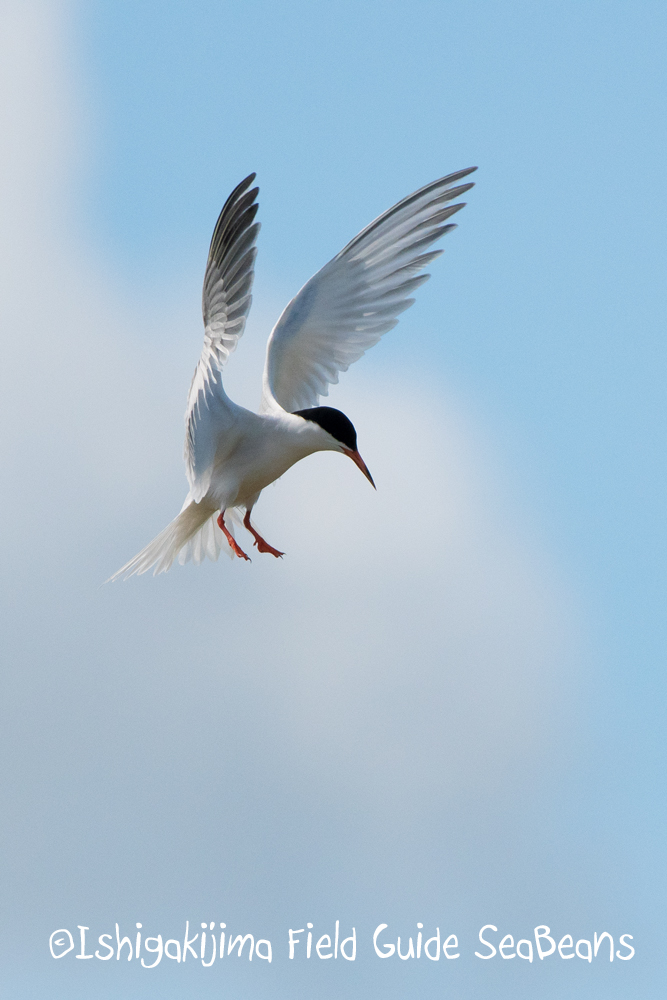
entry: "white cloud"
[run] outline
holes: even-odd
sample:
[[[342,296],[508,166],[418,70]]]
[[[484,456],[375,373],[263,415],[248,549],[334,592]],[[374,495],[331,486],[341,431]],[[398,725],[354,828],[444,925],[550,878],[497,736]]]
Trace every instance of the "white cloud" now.
[[[65,66],[67,6],[26,2],[6,4],[0,63],[4,66],[2,108],[10,133],[0,177],[0,265],[6,278],[0,304],[3,452],[3,577],[13,700],[21,706],[4,731],[21,764],[11,801],[17,829],[6,855],[33,885],[36,902],[20,887],[12,909],[85,898],[92,913],[131,897],[146,871],[165,870],[182,892],[204,899],[224,843],[248,906],[283,905],[285,891],[328,897],[319,853],[355,841],[348,892],[355,893],[359,872],[385,877],[378,831],[389,816],[393,841],[420,823],[410,869],[429,871],[443,848],[426,821],[466,795],[476,803],[509,787],[508,774],[543,761],[576,641],[568,622],[568,597],[515,514],[464,408],[401,379],[383,386],[373,376],[372,360],[333,391],[330,401],[350,414],[378,488],[376,494],[354,466],[335,455],[314,456],[264,492],[256,516],[268,540],[288,553],[282,562],[256,555],[251,566],[225,560],[100,589],[98,585],[178,512],[186,487],[181,464],[182,420],[198,316],[154,298],[133,307],[115,284],[101,248],[83,244],[71,223],[72,174],[82,153],[81,122]],[[255,310],[229,372],[229,390],[249,406],[256,400],[265,336],[280,307],[258,289]],[[474,890],[475,862],[462,853],[455,863],[463,900]],[[296,842],[304,851],[298,880],[283,874],[274,857],[290,858]],[[83,856],[93,873],[83,896],[67,873],[81,870]],[[394,875],[397,891],[409,896],[409,868]],[[50,802],[48,835],[40,831]]]
[[[327,454],[302,463],[263,496],[256,514],[269,540],[288,551],[284,563],[270,564],[256,556],[252,568],[222,561],[215,569],[172,569],[184,596],[201,586],[192,575],[202,573],[228,594],[227,606],[249,599],[264,617],[265,629],[247,637],[259,674],[282,671],[286,737],[316,769],[324,755],[340,762],[346,775],[360,775],[361,786],[390,766],[400,790],[414,795],[437,779],[441,794],[474,776],[480,782],[536,740],[554,703],[554,673],[570,653],[563,601],[543,555],[536,552],[498,500],[498,488],[461,413],[401,382],[382,388],[367,374],[333,392],[331,402],[353,414],[363,452],[380,488],[375,494],[352,465]],[[197,323],[199,317],[161,313],[159,302],[151,302],[135,316],[104,271],[103,250],[78,244],[67,221],[68,173],[76,167],[77,120],[69,81],[62,68],[64,8],[52,3],[6,4],[3,59],[3,120],[9,135],[0,194],[4,223],[0,259],[11,279],[2,298],[5,481],[13,509],[8,551],[37,567],[52,546],[62,559],[62,534],[70,546],[78,534],[87,552],[71,552],[64,583],[78,575],[77,557],[101,580],[154,533],[180,508],[184,488],[180,464],[181,414],[189,377],[188,345],[177,349],[176,329]],[[230,371],[230,384],[247,388],[246,371],[259,364],[271,306],[260,300]],[[124,586],[148,588],[162,585],[146,577]],[[145,333],[145,316],[152,314],[154,329]],[[168,332],[161,342],[156,333],[161,322]]]

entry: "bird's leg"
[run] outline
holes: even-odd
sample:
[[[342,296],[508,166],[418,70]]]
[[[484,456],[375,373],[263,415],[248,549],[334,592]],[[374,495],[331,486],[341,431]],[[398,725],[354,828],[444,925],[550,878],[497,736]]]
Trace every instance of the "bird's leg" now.
[[[279,551],[267,543],[250,523],[250,510],[246,510],[243,523],[249,532],[253,535],[255,540],[254,544],[257,546],[260,553],[269,553],[273,555],[277,558],[281,557],[285,554]]]
[[[217,519],[217,524],[223,532],[231,548],[235,555],[248,561],[252,561],[250,559],[246,554],[239,546],[227,528],[224,522],[224,510],[222,510]]]

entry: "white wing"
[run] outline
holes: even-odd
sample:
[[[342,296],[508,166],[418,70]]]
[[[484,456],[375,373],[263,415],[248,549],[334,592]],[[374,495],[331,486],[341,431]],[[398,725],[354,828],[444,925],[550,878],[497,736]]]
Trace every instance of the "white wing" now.
[[[338,372],[344,371],[399,322],[397,316],[415,302],[409,295],[430,276],[417,273],[444,251],[440,250],[425,253],[421,252],[455,226],[444,222],[465,205],[446,203],[473,187],[472,182],[453,188],[454,183],[474,171],[473,167],[449,175],[427,185],[399,202],[364,229],[334,258],[310,279],[284,310],[269,339],[264,375],[262,410],[271,410],[276,404],[291,412],[317,405],[320,396],[328,394],[328,385],[338,383]]]
[[[213,232],[204,280],[202,304],[205,333],[203,349],[190,387],[186,415],[185,461],[192,498],[196,501],[201,500],[209,486],[217,440],[224,427],[230,404],[223,390],[221,372],[230,354],[234,351],[243,332],[252,301],[251,290],[254,277],[255,243],[260,226],[254,220],[258,207],[255,201],[259,188],[248,189],[256,176],[253,172],[235,188],[222,209]]]

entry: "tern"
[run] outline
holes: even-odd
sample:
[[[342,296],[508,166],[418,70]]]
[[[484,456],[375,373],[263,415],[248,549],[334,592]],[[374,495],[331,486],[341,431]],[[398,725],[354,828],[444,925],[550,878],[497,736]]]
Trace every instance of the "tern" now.
[[[249,531],[259,552],[279,557],[284,555],[261,536],[249,519],[262,490],[300,460],[319,451],[339,452],[352,460],[374,487],[373,479],[358,450],[356,430],[346,414],[318,403],[332,383],[398,322],[398,316],[416,301],[410,295],[431,276],[420,272],[444,251],[427,249],[456,226],[447,221],[466,204],[450,202],[473,187],[473,183],[457,184],[477,168],[473,167],[452,173],[413,192],[369,224],[305,284],[284,310],[268,339],[260,409],[257,414],[234,403],[224,391],[222,373],[243,332],[250,308],[258,231],[255,173],[250,174],[232,191],[218,218],[211,241],[203,287],[204,346],[191,383],[186,410],[185,460],[189,491],[180,513],[154,540],[112,576],[111,580],[142,574],[152,568],[155,574],[167,571],[175,561],[200,563],[207,557],[216,561],[220,551],[250,561],[234,537],[234,527],[242,524]]]

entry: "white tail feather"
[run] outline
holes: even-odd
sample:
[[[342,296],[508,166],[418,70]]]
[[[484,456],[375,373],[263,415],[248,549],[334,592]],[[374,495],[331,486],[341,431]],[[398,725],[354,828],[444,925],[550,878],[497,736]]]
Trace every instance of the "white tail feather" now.
[[[233,556],[232,550],[217,523],[218,511],[188,499],[178,516],[140,552],[113,575],[108,582],[143,574],[154,566],[154,575],[167,571],[177,558],[181,566],[191,560],[197,565],[207,557],[215,562],[222,550]],[[235,509],[228,509],[225,513],[225,525],[232,535],[234,522],[240,523],[240,517]]]

